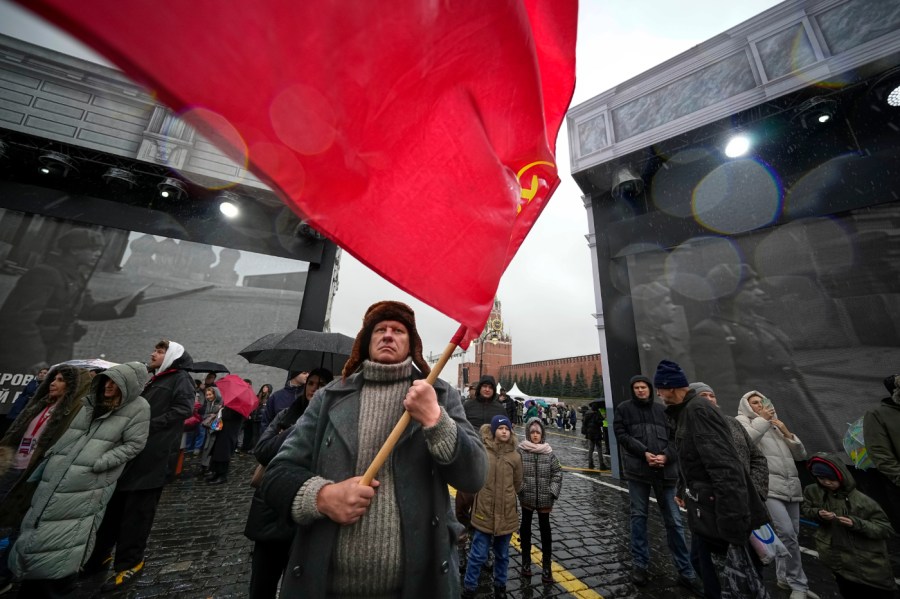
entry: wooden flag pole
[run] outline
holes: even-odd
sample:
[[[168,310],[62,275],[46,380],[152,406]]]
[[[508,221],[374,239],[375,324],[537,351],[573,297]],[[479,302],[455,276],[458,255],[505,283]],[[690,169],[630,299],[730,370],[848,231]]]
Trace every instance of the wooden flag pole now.
[[[407,427],[411,420],[410,412],[404,411],[403,415],[395,426],[385,442],[360,480],[361,485],[370,485],[376,474],[384,464],[397,442]],[[426,378],[426,382],[433,386],[439,375],[457,347],[456,337],[446,347],[437,363]]]

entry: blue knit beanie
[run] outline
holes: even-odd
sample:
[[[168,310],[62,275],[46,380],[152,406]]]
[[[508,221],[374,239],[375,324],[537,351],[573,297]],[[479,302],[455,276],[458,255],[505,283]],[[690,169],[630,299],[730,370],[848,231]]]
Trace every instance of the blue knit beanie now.
[[[507,427],[511,432],[512,428],[511,422],[508,417],[501,415],[495,415],[492,419],[490,424],[492,436],[496,434],[497,429],[502,425]]]
[[[663,389],[684,388],[689,386],[685,373],[677,363],[667,360],[662,360],[659,364],[654,379],[654,384],[656,388]]]

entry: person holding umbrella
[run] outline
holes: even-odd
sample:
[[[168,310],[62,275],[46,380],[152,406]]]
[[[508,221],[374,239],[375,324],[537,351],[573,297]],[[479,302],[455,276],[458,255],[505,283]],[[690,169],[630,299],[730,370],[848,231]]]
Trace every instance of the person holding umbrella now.
[[[422,344],[411,307],[396,301],[382,301],[368,308],[342,377],[321,389],[268,467],[261,486],[263,499],[283,518],[292,519],[297,525],[280,596],[318,599],[333,596],[431,597],[445,599],[460,596],[457,554],[454,543],[462,529],[454,519],[447,485],[468,493],[477,493],[484,484],[487,467],[486,450],[466,417],[457,391],[439,379],[433,386],[423,379],[431,370],[422,355]],[[364,472],[405,410],[412,420],[371,486],[360,483]]]
[[[212,486],[227,483],[227,475],[230,464],[231,458],[238,446],[238,437],[244,420],[258,406],[258,399],[251,386],[239,377],[235,375],[228,375],[217,381],[216,386],[222,397],[221,419],[222,427],[214,436],[210,466],[211,477],[208,481]]]

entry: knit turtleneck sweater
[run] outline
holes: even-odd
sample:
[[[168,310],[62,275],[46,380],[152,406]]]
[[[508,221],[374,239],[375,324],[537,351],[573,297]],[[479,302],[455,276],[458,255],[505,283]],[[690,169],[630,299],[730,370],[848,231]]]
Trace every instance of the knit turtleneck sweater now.
[[[377,475],[380,485],[366,514],[354,524],[340,527],[334,551],[328,585],[329,595],[346,596],[396,596],[403,588],[403,543],[400,514],[396,494],[392,453]],[[404,411],[402,402],[413,380],[412,362],[409,358],[400,364],[381,364],[365,360],[362,366],[363,385],[361,389],[356,472],[360,474],[366,470]],[[437,462],[448,463],[452,457],[456,442],[457,426],[442,407],[440,422],[424,431],[429,450]],[[315,508],[316,497],[323,486],[333,481],[314,476],[302,486],[294,501],[293,517],[302,526],[322,517]]]

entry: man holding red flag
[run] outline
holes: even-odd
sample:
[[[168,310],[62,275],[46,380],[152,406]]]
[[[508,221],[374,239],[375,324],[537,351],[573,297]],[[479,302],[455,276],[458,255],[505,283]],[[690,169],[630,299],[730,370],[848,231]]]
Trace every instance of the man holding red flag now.
[[[422,597],[459,598],[458,560],[455,540],[462,528],[454,518],[447,485],[472,494],[483,486],[488,461],[482,443],[465,416],[457,391],[440,379],[433,386],[421,379],[431,371],[424,358],[413,311],[405,304],[386,300],[369,307],[341,379],[321,389],[274,459],[269,463],[262,487],[262,496],[280,515],[298,523],[280,596],[313,598],[378,596],[417,599]],[[413,420],[372,486],[360,484],[361,476],[405,409]]]

